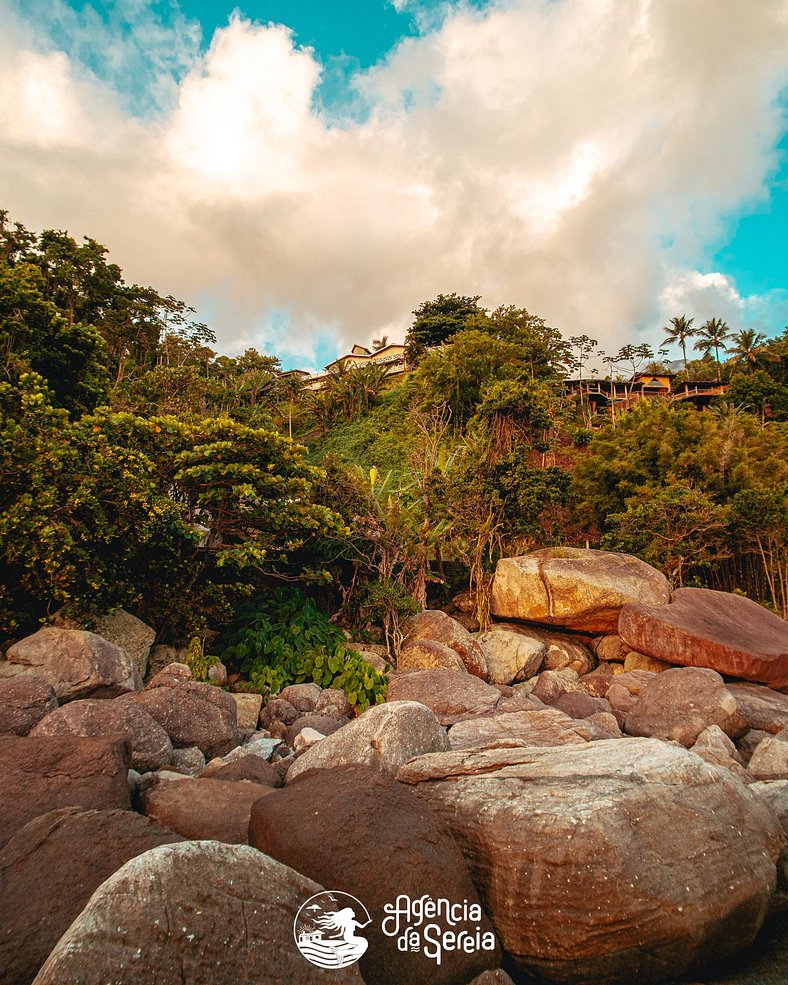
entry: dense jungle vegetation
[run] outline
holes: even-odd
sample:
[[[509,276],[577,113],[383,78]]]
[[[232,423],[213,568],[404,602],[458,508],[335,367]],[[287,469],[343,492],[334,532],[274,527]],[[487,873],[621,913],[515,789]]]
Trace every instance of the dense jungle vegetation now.
[[[411,373],[390,387],[380,366],[332,373],[319,392],[280,372],[278,360],[251,349],[235,357],[215,353],[215,336],[183,301],[126,281],[101,244],[52,229],[35,235],[1,212],[0,234],[0,639],[18,638],[63,606],[80,613],[124,606],[155,627],[161,640],[177,643],[210,631],[246,653],[239,613],[275,592],[280,613],[302,591],[357,638],[396,637],[400,619],[428,602],[439,606],[460,588],[474,589],[481,622],[485,617],[485,590],[498,557],[554,544],[588,545],[634,553],[665,571],[673,583],[738,590],[785,615],[787,599],[786,500],[788,416],[788,332],[770,340],[712,318],[696,331],[684,316],[672,319],[665,338],[682,352],[686,378],[728,380],[728,391],[706,412],[672,401],[643,401],[614,419],[593,414],[582,394],[568,399],[561,381],[569,373],[592,379],[594,363],[613,376],[659,367],[649,346],[630,344],[608,356],[587,336],[567,338],[522,307],[482,308],[478,297],[442,295],[417,307],[406,341]]]

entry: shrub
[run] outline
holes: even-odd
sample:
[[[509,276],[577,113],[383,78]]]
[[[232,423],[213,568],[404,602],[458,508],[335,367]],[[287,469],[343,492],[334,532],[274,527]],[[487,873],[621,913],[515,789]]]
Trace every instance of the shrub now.
[[[314,601],[298,591],[279,589],[269,594],[257,596],[241,609],[225,635],[221,659],[226,663],[230,658],[240,662],[241,668],[255,688],[278,692],[290,684],[312,681],[322,687],[342,689],[350,702],[360,711],[384,701],[387,682],[385,676],[373,668],[357,653],[346,646],[343,634],[318,609]]]

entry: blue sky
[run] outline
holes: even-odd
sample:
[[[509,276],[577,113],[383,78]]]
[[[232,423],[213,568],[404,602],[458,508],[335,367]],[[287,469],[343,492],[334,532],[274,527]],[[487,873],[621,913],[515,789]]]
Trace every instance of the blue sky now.
[[[630,0],[265,0],[234,5],[208,0],[0,0],[0,205],[33,229],[54,226],[104,241],[130,278],[184,298],[216,327],[224,352],[252,345],[279,355],[286,366],[321,366],[352,341],[403,337],[413,308],[440,292],[479,293],[490,308],[505,302],[527,307],[569,335],[591,333],[610,351],[631,340],[659,342],[666,319],[681,313],[775,334],[788,322],[788,140],[786,136],[788,28],[781,0],[763,0],[753,18],[751,0],[696,0],[692,21],[682,0],[645,2],[639,15]]]

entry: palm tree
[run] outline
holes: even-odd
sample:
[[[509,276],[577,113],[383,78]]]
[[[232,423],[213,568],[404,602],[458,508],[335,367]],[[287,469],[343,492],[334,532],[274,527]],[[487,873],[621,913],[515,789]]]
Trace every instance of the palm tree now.
[[[388,335],[382,335],[380,339],[374,339],[372,342],[373,351],[377,351],[385,347],[388,343]]]
[[[694,319],[683,315],[674,317],[669,320],[669,327],[662,329],[668,334],[660,345],[666,345],[679,344],[681,348],[683,356],[685,371],[686,371],[688,363],[686,351],[686,341],[697,332],[692,327]]]
[[[731,356],[731,360],[734,365],[745,363],[747,371],[751,373],[761,360],[769,357],[765,344],[767,340],[765,335],[756,332],[752,329],[744,329],[732,336],[732,341],[736,344],[728,349]]]
[[[720,379],[720,367],[719,350],[728,351],[725,342],[731,335],[729,327],[725,321],[715,317],[706,321],[697,332],[698,340],[694,346],[695,350],[708,354],[713,348],[715,355],[715,360],[717,364],[717,378]]]

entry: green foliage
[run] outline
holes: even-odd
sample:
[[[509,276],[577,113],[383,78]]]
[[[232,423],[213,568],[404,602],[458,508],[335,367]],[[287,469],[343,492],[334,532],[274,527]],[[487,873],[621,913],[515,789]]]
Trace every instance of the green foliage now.
[[[191,671],[193,679],[200,682],[204,682],[208,681],[208,675],[210,668],[221,662],[218,656],[205,654],[203,644],[199,637],[193,637],[188,646],[185,654],[184,661]]]
[[[731,380],[725,393],[714,402],[719,404],[730,403],[756,413],[764,421],[767,417],[771,420],[782,421],[788,420],[788,387],[775,379],[764,370],[750,368],[748,372],[735,375]]]
[[[347,648],[343,634],[320,612],[312,599],[297,591],[279,589],[266,595],[258,595],[240,611],[228,630],[223,642],[222,659],[238,661],[254,686],[277,693],[290,684],[311,681],[325,688],[338,688],[346,693],[350,702],[360,711],[385,700],[386,677],[373,669],[358,653]]]
[[[422,356],[426,349],[438,346],[466,327],[471,319],[483,313],[477,303],[481,296],[463,296],[453,293],[449,295],[439,294],[435,300],[424,302],[413,312],[415,318],[406,335],[406,351],[409,362],[415,362]]]

